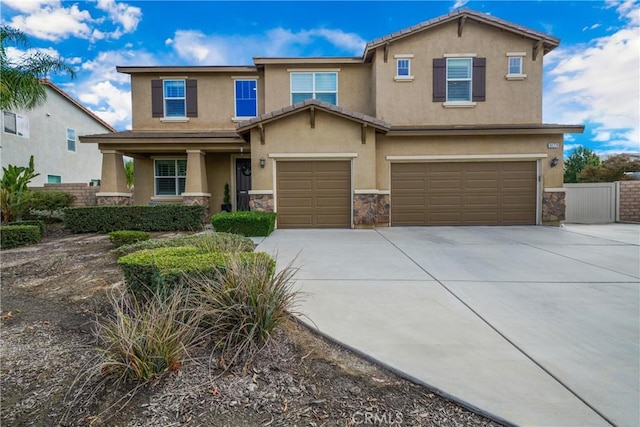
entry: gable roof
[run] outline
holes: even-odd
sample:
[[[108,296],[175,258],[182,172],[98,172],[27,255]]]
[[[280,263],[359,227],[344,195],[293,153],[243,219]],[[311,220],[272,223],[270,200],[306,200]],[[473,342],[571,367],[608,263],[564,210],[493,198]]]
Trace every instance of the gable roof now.
[[[111,132],[116,132],[116,129],[106,122],[99,117],[94,113],[74,99],[64,91],[49,80],[43,79],[40,83],[46,86],[53,90],[64,98],[66,99],[93,119],[106,128]]]
[[[544,54],[548,53],[559,45],[560,41],[559,39],[538,31],[483,13],[469,9],[459,9],[449,13],[401,30],[374,40],[368,43],[363,54],[363,58],[365,61],[369,60],[376,48],[434,27],[446,23],[459,19],[459,25],[463,25],[465,19],[470,19],[502,29],[543,43],[544,50]]]
[[[243,133],[261,124],[265,124],[302,111],[314,108],[354,121],[366,124],[379,130],[387,132],[391,127],[390,124],[377,118],[343,108],[330,103],[313,99],[308,99],[303,101],[259,116],[242,122],[237,125],[237,129],[238,133]]]

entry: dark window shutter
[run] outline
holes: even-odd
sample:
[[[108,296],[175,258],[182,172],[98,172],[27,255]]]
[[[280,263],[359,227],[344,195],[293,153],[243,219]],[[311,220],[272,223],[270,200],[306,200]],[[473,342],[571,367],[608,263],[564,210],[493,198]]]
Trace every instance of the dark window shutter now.
[[[186,117],[197,117],[197,80],[189,79],[186,82]]]
[[[151,80],[152,106],[152,117],[164,117],[163,94],[163,80]]]
[[[446,58],[433,58],[433,102],[446,102]]]
[[[486,82],[486,58],[473,58],[473,63],[472,100],[474,102],[485,102]]]

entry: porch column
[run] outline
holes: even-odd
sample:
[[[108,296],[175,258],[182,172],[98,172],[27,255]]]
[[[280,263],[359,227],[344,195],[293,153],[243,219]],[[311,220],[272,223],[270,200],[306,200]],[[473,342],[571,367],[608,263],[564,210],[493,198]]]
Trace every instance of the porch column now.
[[[185,190],[182,194],[184,205],[201,205],[205,206],[205,220],[208,221],[210,214],[210,199],[211,195],[208,191],[207,176],[205,158],[205,153],[200,150],[187,150],[187,169],[185,186]]]
[[[96,193],[97,205],[129,205],[132,201],[132,195],[127,186],[123,158],[123,154],[115,150],[102,150],[102,167],[100,187],[100,192]]]

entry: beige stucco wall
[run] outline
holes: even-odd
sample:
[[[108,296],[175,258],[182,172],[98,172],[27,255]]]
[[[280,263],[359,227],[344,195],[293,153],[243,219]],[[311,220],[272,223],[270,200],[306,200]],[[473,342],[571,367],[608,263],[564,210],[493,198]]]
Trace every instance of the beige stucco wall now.
[[[133,204],[138,205],[145,205],[149,203],[154,194],[154,163],[152,159],[148,158],[134,158],[134,189],[133,193],[134,197]]]
[[[208,153],[206,156],[206,166],[208,181],[208,188],[211,195],[210,202],[210,208],[212,213],[216,213],[220,212],[220,207],[223,202],[224,192],[224,187],[225,183],[229,183],[231,187],[232,176],[231,175],[231,154],[227,153]],[[232,191],[230,194],[231,199],[235,198]]]
[[[358,154],[353,159],[353,183],[354,189],[375,189],[376,182],[375,173],[375,130],[370,127],[366,128],[367,135],[366,144],[362,144],[361,131],[361,124],[326,112],[316,110],[315,129],[310,129],[310,116],[309,111],[302,111],[296,114],[265,125],[265,145],[260,144],[260,135],[256,129],[252,130],[251,141],[252,163],[252,190],[273,190],[275,164],[268,154],[302,154],[294,159],[303,160],[311,160],[319,157],[304,157],[308,153],[319,153],[336,155],[345,154],[344,159],[352,158],[346,155],[353,153]],[[264,170],[259,167],[259,158],[264,158],[266,162]],[[276,161],[286,161],[282,159]]]
[[[257,72],[241,73],[243,72],[196,73],[186,67],[184,73],[175,74],[132,74],[131,79],[132,101],[132,129],[137,131],[148,130],[160,131],[175,130],[195,131],[200,130],[231,130],[235,129],[236,123],[232,121],[235,113],[235,90],[234,77],[241,77],[245,79],[257,78],[258,96],[258,114],[262,114],[264,110],[264,86],[262,76]],[[152,118],[151,80],[168,78],[197,79],[198,117],[190,117],[185,121],[164,121],[160,118]]]
[[[542,52],[534,62],[532,55],[533,41],[488,25],[483,25],[471,20],[466,20],[461,38],[457,34],[458,29],[456,21],[432,28],[389,44],[388,61],[384,63],[382,47],[377,49],[373,66],[376,79],[371,82],[375,87],[376,117],[396,125],[439,124],[453,124],[542,123]],[[470,53],[486,58],[486,102],[478,102],[474,108],[444,108],[442,102],[432,102],[433,88],[433,58],[441,58],[446,54],[463,54]],[[525,80],[506,80],[508,61],[507,52],[526,52],[523,62],[523,73],[527,75]],[[413,54],[411,61],[411,70],[414,80],[410,82],[395,82],[396,54]]]
[[[338,75],[338,105],[344,108],[370,115],[374,113],[370,95],[371,68],[370,64],[321,64],[311,65],[307,64],[295,65],[266,65],[264,74],[266,99],[265,108],[266,112],[273,111],[291,105],[290,82],[290,71],[336,71]]]

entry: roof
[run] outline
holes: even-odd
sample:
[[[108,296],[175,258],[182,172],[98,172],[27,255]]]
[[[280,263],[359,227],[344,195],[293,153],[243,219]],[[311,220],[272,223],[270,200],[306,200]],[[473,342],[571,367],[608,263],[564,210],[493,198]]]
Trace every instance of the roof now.
[[[66,99],[85,113],[100,124],[105,127],[111,132],[116,132],[116,129],[106,122],[99,117],[97,115],[81,104],[64,91],[49,80],[42,79],[40,83],[48,87]]]
[[[483,13],[466,8],[456,10],[413,26],[379,38],[367,43],[363,56],[364,59],[369,58],[373,50],[378,47],[431,28],[461,18],[465,19],[469,18],[474,20],[480,22],[530,38],[534,40],[543,42],[545,55],[559,45],[560,40],[547,34]]]
[[[371,116],[356,112],[337,106],[333,104],[315,99],[308,99],[303,101],[259,116],[242,122],[238,124],[237,129],[239,133],[245,132],[261,124],[276,120],[309,109],[314,108],[355,121],[366,124],[383,131],[388,131],[391,126],[389,123]]]
[[[100,142],[147,140],[154,140],[159,142],[163,140],[198,140],[207,139],[211,140],[218,139],[241,139],[237,132],[231,130],[227,131],[224,130],[220,131],[196,131],[192,132],[160,131],[126,131],[102,134],[86,135],[79,137],[84,142]]]
[[[442,125],[420,126],[392,126],[387,135],[392,136],[403,136],[452,135],[480,135],[484,134],[488,135],[505,134],[546,134],[569,133],[584,133],[584,125],[544,124],[526,124],[492,124],[470,125]]]
[[[195,73],[230,72],[257,72],[257,68],[255,66],[247,65],[242,65],[238,66],[116,66],[116,71],[127,74],[138,73],[159,73],[157,72],[169,73],[176,72],[183,73],[187,71]]]
[[[325,57],[254,57],[253,60],[256,65],[277,64],[287,64],[302,65],[311,64],[309,65],[318,64],[362,64],[362,57],[335,57],[327,56]]]

